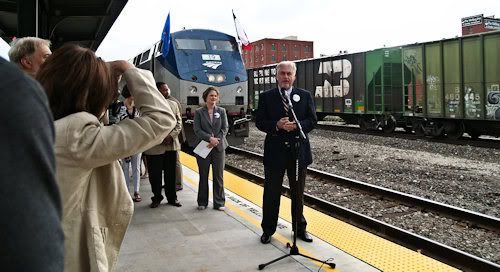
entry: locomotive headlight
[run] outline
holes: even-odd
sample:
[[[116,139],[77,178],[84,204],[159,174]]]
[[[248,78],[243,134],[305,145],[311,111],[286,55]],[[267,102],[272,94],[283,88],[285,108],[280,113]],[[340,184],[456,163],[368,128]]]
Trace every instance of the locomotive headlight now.
[[[213,82],[220,83],[225,81],[225,75],[223,74],[207,74],[207,77],[209,82]]]
[[[190,87],[190,92],[194,94],[195,93],[197,93],[197,87],[193,86]]]
[[[208,76],[208,81],[211,82],[215,82],[216,77],[214,76],[216,75],[210,74],[206,75]]]
[[[244,89],[240,86],[238,86],[236,90],[237,93],[241,93],[243,90]]]
[[[216,75],[216,82],[219,83],[223,82],[225,79],[224,75],[220,74]]]

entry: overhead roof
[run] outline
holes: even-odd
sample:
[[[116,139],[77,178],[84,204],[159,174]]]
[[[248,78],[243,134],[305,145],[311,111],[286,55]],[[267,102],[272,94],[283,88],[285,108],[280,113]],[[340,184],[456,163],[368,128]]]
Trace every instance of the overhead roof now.
[[[0,36],[9,44],[13,37],[37,36],[46,39],[50,39],[54,49],[68,42],[76,43],[89,48],[95,51],[98,47],[121,12],[126,4],[128,0],[0,0]]]

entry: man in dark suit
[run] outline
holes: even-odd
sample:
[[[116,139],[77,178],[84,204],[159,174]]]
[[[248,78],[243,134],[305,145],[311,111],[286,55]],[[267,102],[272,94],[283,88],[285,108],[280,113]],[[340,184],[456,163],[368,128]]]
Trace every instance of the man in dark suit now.
[[[54,146],[55,135],[53,120],[46,95],[40,84],[12,64],[0,57],[0,115],[2,119],[2,132],[0,136],[0,194],[5,197],[0,212],[0,217],[4,221],[0,225],[0,265],[3,271],[64,271],[64,235],[61,223],[62,210],[61,197],[56,181]]]
[[[261,225],[263,231],[261,242],[265,244],[269,243],[276,229],[280,203],[281,190],[285,169],[289,180],[292,196],[292,220],[293,230],[297,232],[297,237],[307,242],[312,242],[311,236],[307,233],[306,228],[307,223],[303,215],[303,196],[307,166],[312,163],[312,156],[307,135],[314,127],[317,121],[314,104],[310,92],[293,87],[296,70],[295,62],[283,61],[277,65],[277,79],[278,87],[267,91],[260,94],[255,126],[260,130],[267,133],[264,145],[264,157],[265,179],[263,202],[263,219]],[[296,176],[295,147],[297,143],[300,147],[298,153],[298,180]],[[297,122],[300,124],[306,137],[304,140],[300,140]],[[293,119],[290,107],[286,105],[291,101],[297,120]]]

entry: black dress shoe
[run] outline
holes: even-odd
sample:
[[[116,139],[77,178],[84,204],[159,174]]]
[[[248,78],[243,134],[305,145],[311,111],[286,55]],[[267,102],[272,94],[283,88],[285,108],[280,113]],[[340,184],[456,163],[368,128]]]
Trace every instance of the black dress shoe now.
[[[157,201],[153,201],[150,205],[150,208],[157,208],[160,204],[161,203]]]
[[[169,201],[168,204],[176,207],[180,207],[183,205],[177,200],[176,200],[172,202]]]
[[[306,242],[313,242],[313,240],[311,236],[305,231],[304,232],[298,233],[297,237]]]
[[[266,244],[270,243],[271,239],[271,236],[265,233],[263,233],[260,239],[261,243]]]

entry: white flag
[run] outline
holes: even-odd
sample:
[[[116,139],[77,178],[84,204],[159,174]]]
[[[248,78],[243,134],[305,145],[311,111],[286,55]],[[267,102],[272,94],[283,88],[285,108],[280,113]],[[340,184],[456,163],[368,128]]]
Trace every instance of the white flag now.
[[[238,37],[238,38],[242,44],[242,49],[245,50],[251,50],[252,46],[250,43],[248,38],[245,32],[241,26],[233,11],[233,17],[235,24],[236,30]]]

